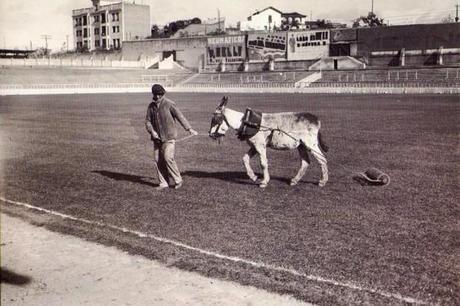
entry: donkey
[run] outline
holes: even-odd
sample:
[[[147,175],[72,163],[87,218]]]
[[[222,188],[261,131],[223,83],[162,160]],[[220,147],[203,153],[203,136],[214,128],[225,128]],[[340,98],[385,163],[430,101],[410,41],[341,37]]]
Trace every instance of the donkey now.
[[[270,180],[266,149],[267,147],[279,150],[297,149],[301,158],[301,164],[297,173],[290,181],[291,186],[296,185],[304,175],[310,162],[309,152],[314,156],[321,166],[322,173],[322,177],[319,183],[320,187],[324,187],[328,180],[328,170],[326,157],[323,152],[327,152],[328,148],[321,140],[320,129],[321,124],[318,118],[314,115],[304,112],[292,113],[294,112],[288,112],[284,113],[262,113],[260,124],[256,124],[258,129],[254,135],[245,139],[250,148],[243,158],[243,162],[248,176],[253,182],[257,182],[257,177],[250,165],[250,159],[257,154],[260,159],[260,165],[263,172],[263,177],[258,186],[264,189]],[[220,104],[216,109],[213,115],[209,132],[209,136],[215,139],[219,139],[224,136],[229,128],[239,131],[243,128],[245,124],[251,124],[244,120],[245,114],[226,107],[229,98],[224,96]]]

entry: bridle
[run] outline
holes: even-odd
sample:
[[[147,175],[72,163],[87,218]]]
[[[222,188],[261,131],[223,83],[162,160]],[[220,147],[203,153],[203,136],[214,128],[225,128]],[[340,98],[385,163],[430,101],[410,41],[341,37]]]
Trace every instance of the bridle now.
[[[221,134],[218,132],[224,122],[229,126],[230,126],[227,120],[227,119],[223,113],[223,109],[222,107],[218,107],[213,115],[213,116],[211,120],[211,125],[209,133],[209,136],[214,139],[218,139],[221,137],[225,136],[225,134]],[[216,126],[215,130],[211,135],[211,129],[215,126]]]

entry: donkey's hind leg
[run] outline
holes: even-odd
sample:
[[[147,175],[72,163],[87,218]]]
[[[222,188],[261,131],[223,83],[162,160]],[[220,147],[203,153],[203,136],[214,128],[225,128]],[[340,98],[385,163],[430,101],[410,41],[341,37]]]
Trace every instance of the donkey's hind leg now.
[[[248,151],[243,157],[243,161],[247,174],[252,181],[255,182],[256,182],[257,178],[250,164],[250,159],[257,153],[255,149],[252,146]]]
[[[292,186],[297,185],[297,184],[302,178],[305,174],[310,162],[310,160],[307,149],[304,145],[301,145],[297,147],[301,160],[300,167],[296,175],[296,176],[291,179],[290,184]]]
[[[323,188],[326,184],[328,180],[328,171],[327,162],[326,158],[319,147],[317,143],[311,148],[311,152],[316,159],[319,163],[321,167],[322,173],[322,177],[320,181],[319,182],[319,186]]]

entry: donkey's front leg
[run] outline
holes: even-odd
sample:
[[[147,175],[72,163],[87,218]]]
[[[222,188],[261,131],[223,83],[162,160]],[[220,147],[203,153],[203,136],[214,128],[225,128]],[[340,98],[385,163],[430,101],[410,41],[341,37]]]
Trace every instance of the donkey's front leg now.
[[[260,165],[262,169],[263,173],[263,178],[259,185],[259,187],[264,188],[267,186],[270,179],[269,173],[268,170],[268,162],[266,152],[266,148],[264,147],[262,148],[257,148],[257,151],[259,155],[260,159]]]
[[[257,178],[250,164],[250,159],[257,153],[255,149],[251,147],[247,153],[243,156],[243,161],[247,174],[252,181],[255,182],[256,182]]]

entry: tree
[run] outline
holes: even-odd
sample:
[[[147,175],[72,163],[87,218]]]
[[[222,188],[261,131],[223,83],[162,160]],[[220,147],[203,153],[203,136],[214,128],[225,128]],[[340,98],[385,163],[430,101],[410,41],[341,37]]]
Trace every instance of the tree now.
[[[289,18],[283,18],[281,22],[281,30],[284,31],[290,30],[293,29],[299,29],[300,24],[297,18],[287,17]]]
[[[450,13],[447,17],[442,18],[440,22],[443,23],[451,23],[455,22],[455,20]]]
[[[201,24],[201,20],[197,17],[194,18],[185,20],[178,20],[171,22],[163,27],[163,32],[162,36],[160,33],[160,37],[167,38],[172,36],[178,31],[185,28],[186,27],[191,24]],[[153,36],[153,31],[152,34]]]
[[[386,26],[386,25],[383,18],[378,18],[374,12],[369,12],[367,16],[362,16],[356,19],[353,23],[353,27],[371,27]]]
[[[191,18],[191,23],[194,24],[201,24],[202,22],[200,18],[196,17],[192,19]]]
[[[161,35],[160,30],[158,26],[159,25],[154,24],[153,26],[152,24],[151,31],[151,38],[160,38]]]

